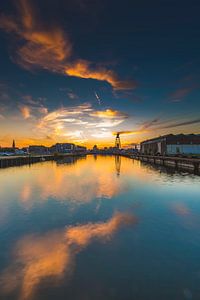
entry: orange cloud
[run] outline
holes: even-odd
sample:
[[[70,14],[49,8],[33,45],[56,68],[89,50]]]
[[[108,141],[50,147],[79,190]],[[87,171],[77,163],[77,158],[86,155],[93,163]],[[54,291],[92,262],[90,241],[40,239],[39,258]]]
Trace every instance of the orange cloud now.
[[[67,245],[62,232],[52,232],[42,236],[28,236],[20,240],[17,244],[14,250],[15,255],[14,260],[12,265],[5,270],[1,277],[1,282],[2,290],[6,295],[13,291],[20,289],[19,299],[23,300],[27,299],[31,299],[37,287],[43,278],[52,277],[61,278],[67,266],[69,269],[70,261],[70,253],[67,248]],[[19,268],[18,262],[20,262],[20,266]]]
[[[94,79],[102,81],[107,81],[113,88],[117,90],[128,89],[132,89],[136,87],[136,83],[134,81],[120,80],[113,70],[106,70],[108,69],[102,67],[98,67],[92,68],[91,64],[92,63],[85,60],[79,60],[74,63],[66,68],[65,73],[70,76],[78,77],[88,79]]]
[[[123,118],[123,119],[128,117],[128,115],[119,111],[110,109],[106,109],[105,111],[96,111],[91,113],[90,115],[93,116],[101,118]]]
[[[15,256],[12,265],[4,271],[0,278],[1,287],[3,292],[7,295],[13,291],[20,290],[20,299],[22,300],[31,299],[35,293],[41,281],[46,278],[54,278],[54,284],[56,279],[62,279],[63,275],[69,274],[72,272],[75,261],[76,255],[95,239],[107,240],[113,236],[120,228],[134,224],[138,221],[133,215],[122,213],[116,213],[111,219],[106,222],[100,223],[90,223],[85,225],[68,227],[66,230],[51,232],[43,236],[29,236],[24,238],[18,242],[15,248]]]
[[[48,113],[38,120],[38,129],[46,135],[51,136],[55,141],[59,138],[63,140],[67,139],[74,142],[77,142],[77,138],[83,140],[81,141],[86,142],[92,137],[100,138],[108,137],[112,137],[112,132],[107,130],[106,128],[114,127],[124,122],[128,117],[128,115],[122,112],[116,110],[108,109],[100,111],[95,111],[93,107],[89,103],[85,103],[77,106],[66,107],[62,107],[52,112]]]
[[[18,47],[16,61],[25,68],[39,67],[54,72],[65,74],[72,76],[89,79],[94,79],[108,82],[114,89],[126,89],[135,88],[136,84],[134,81],[120,80],[114,71],[109,70],[104,67],[94,66],[93,67],[91,62],[84,60],[79,60],[72,62],[72,44],[69,38],[62,29],[54,25],[47,28],[43,26],[35,11],[34,7],[31,5],[31,1],[25,0],[18,0],[18,18],[14,18],[7,16],[1,16],[0,21],[0,28],[1,28],[8,32],[16,34],[19,40],[23,40],[24,41],[23,45]]]
[[[31,115],[30,108],[27,106],[22,106],[21,105],[20,110],[24,119],[27,119],[31,117]]]
[[[20,17],[20,22],[14,19],[5,16],[1,17],[0,23],[0,27],[4,29],[9,32],[14,32],[21,39],[26,41],[24,45],[18,49],[18,62],[25,67],[38,66],[46,69],[53,70],[60,66],[55,64],[60,62],[71,54],[71,44],[68,40],[62,31],[54,26],[53,28],[46,30],[42,28],[34,10],[33,6],[31,6],[31,2],[26,0],[20,0],[18,6]]]
[[[146,132],[142,130],[130,131],[126,130],[128,131],[123,131],[113,132],[113,135],[116,135],[118,133],[121,135],[131,135],[144,133]]]
[[[22,192],[24,189],[24,185],[34,184],[36,190],[38,190],[40,197],[44,201],[50,197],[52,197],[60,201],[69,201],[77,204],[90,202],[93,198],[105,198],[110,199],[128,188],[127,183],[123,182],[120,186],[113,170],[115,167],[113,161],[108,158],[103,157],[99,157],[97,161],[93,165],[93,157],[88,155],[87,159],[82,159],[78,161],[78,164],[72,164],[67,166],[67,172],[65,164],[57,166],[49,164],[44,170],[41,170],[40,174],[36,177],[23,181]],[[36,198],[31,193],[28,201],[22,203],[27,208],[28,202],[33,204]],[[89,173],[89,176],[84,176],[87,169]],[[48,173],[48,177],[44,177],[46,173]],[[84,189],[86,185],[88,189]],[[76,182],[80,184],[77,186]],[[104,167],[102,170],[102,164]]]
[[[6,30],[6,31],[15,33],[21,39],[25,41],[24,45],[18,48],[17,54],[18,54],[17,60],[23,67],[28,68],[35,66],[41,67],[53,71],[61,71],[60,63],[65,59],[71,55],[71,44],[66,37],[61,29],[54,27],[47,30],[43,29],[38,19],[34,10],[33,6],[31,6],[30,1],[24,0],[20,0],[18,6],[20,17],[20,22],[14,19],[5,16],[1,17],[0,22],[0,27]]]
[[[69,244],[74,245],[74,244],[79,246],[83,248],[89,244],[92,240],[96,238],[104,240],[111,238],[112,235],[123,226],[132,224],[136,222],[136,218],[129,214],[125,213],[117,213],[108,221],[104,223],[98,223],[96,224],[90,223],[86,225],[82,225],[74,227],[69,228],[66,233],[67,240],[69,241]]]

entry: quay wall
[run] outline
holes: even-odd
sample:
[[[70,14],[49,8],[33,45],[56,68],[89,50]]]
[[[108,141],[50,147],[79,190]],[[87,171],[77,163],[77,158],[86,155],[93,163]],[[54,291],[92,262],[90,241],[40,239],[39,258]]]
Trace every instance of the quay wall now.
[[[56,160],[67,157],[72,156],[81,156],[84,154],[75,153],[71,153],[73,154],[67,154],[49,155],[42,155],[24,156],[11,156],[7,157],[3,156],[0,156],[0,169],[9,167],[18,166],[29,164],[29,165],[34,163],[46,161],[51,161]]]
[[[200,159],[198,158],[189,158],[171,157],[161,156],[157,156],[145,155],[138,154],[134,155],[123,155],[130,158],[137,159],[141,161],[153,164],[156,164],[168,167],[172,167],[178,169],[188,171],[190,171],[196,174],[200,175]]]

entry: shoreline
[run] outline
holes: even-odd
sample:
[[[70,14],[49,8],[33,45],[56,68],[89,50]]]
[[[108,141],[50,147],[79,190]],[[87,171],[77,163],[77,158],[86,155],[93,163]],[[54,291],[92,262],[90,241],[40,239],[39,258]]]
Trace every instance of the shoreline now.
[[[158,156],[142,155],[136,154],[138,155],[128,154],[122,154],[96,154],[101,155],[121,156],[126,157],[132,159],[140,160],[141,162],[153,165],[165,167],[180,171],[187,171],[196,175],[200,175],[200,158],[184,158],[176,157]],[[11,167],[26,165],[30,165],[39,162],[51,161],[55,161],[69,157],[84,157],[88,155],[97,155],[90,153],[66,153],[68,154],[47,155],[43,155],[21,156],[15,156],[3,157],[5,156],[0,157],[0,169]]]
[[[148,163],[153,165],[157,165],[165,167],[169,167],[178,170],[188,171],[195,174],[196,175],[200,175],[200,159],[198,158],[183,158],[179,157],[163,156],[158,156],[144,155],[138,154],[136,155],[122,155],[124,156],[133,159],[140,160],[141,162]]]
[[[56,161],[57,159],[61,159],[67,157],[81,157],[86,155],[87,154],[77,153],[69,153],[71,154],[67,154],[49,155],[38,155],[20,156],[10,156],[6,157],[4,156],[0,157],[0,169],[5,168],[19,166],[26,165],[30,165],[34,163],[40,162],[51,161]]]

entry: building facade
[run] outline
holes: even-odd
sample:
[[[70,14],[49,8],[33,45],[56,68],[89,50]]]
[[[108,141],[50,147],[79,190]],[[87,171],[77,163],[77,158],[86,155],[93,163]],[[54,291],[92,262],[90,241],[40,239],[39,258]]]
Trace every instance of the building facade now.
[[[72,153],[74,151],[75,147],[75,145],[71,143],[57,143],[51,147],[50,148],[50,152],[53,153]]]
[[[192,134],[186,135],[182,134],[176,135],[171,134],[169,135],[161,136],[159,137],[144,141],[140,144],[140,151],[142,154],[153,155],[180,155],[178,154],[185,155],[196,155],[200,154],[200,135],[198,134]]]
[[[49,148],[42,145],[31,145],[33,146],[29,146],[28,151],[30,154],[35,154],[42,155],[49,154]]]
[[[87,150],[87,148],[83,146],[76,145],[74,149],[74,152],[77,153],[85,153]]]

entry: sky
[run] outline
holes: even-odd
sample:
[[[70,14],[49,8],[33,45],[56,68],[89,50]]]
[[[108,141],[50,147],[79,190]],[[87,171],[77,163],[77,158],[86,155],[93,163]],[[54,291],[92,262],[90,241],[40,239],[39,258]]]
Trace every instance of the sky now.
[[[95,143],[98,147],[113,146],[116,132],[122,132],[121,137],[122,146],[128,147],[152,137],[170,133],[200,133],[200,21],[199,17],[200,5],[199,0],[153,0],[128,1],[104,0],[8,0],[0,2],[0,146],[11,146],[14,138],[18,147],[25,147],[29,145],[52,145],[58,142],[71,142],[91,148]]]

